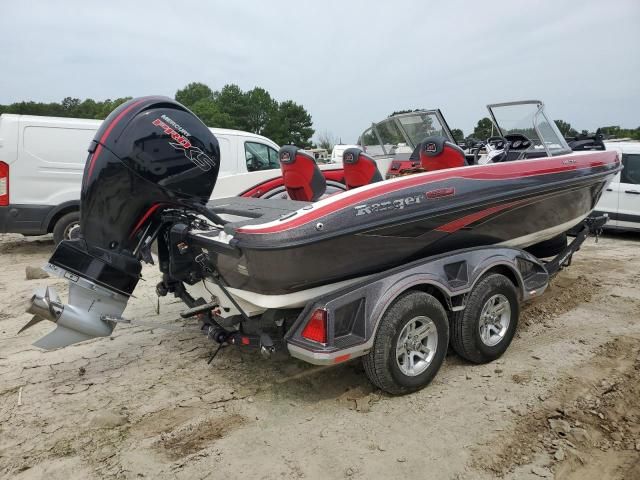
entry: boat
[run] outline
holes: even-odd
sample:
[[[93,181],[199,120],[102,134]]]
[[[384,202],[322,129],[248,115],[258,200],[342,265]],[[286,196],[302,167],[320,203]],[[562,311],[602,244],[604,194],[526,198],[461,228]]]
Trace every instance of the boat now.
[[[406,128],[385,139],[372,129],[382,145],[415,144],[423,170],[384,181],[376,171],[375,154],[366,132],[361,138],[361,148],[344,151],[345,173],[355,164],[366,167],[368,178],[344,191],[324,197],[323,180],[311,158],[295,146],[285,146],[278,153],[290,199],[236,198],[209,200],[218,174],[220,155],[216,137],[194,114],[170,98],[144,97],[124,103],[105,120],[90,147],[84,174],[81,201],[81,238],[60,243],[46,268],[70,280],[70,302],[65,307],[50,289],[32,297],[33,324],[46,318],[57,322],[59,328],[35,344],[52,349],[111,332],[140,279],[142,261],[154,262],[150,246],[157,241],[159,266],[164,278],[157,288],[159,294],[175,293],[196,313],[208,308],[221,318],[259,314],[270,309],[302,308],[310,299],[394,267],[464,248],[494,245],[525,248],[547,241],[575,227],[592,211],[605,187],[621,168],[617,152],[604,151],[572,152],[538,101],[495,104],[488,107],[500,136],[488,140],[502,144],[503,153],[484,165],[472,165],[456,145],[439,110],[403,117]]]

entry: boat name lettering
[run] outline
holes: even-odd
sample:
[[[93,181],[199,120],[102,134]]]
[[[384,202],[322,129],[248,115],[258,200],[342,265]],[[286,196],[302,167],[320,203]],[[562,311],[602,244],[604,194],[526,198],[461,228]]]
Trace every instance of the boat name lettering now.
[[[437,199],[441,198],[455,195],[455,188],[451,187],[442,188],[426,192],[426,199]]]
[[[354,208],[356,212],[356,216],[364,215],[381,212],[392,210],[399,210],[403,209],[407,206],[413,205],[421,203],[423,196],[421,195],[414,195],[412,196],[399,198],[391,200],[368,204],[364,204],[356,206]]]

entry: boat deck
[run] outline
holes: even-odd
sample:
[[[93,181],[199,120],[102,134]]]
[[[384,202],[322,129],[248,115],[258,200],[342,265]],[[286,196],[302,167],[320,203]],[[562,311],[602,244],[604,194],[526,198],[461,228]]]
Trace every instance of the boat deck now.
[[[284,219],[298,210],[307,206],[311,205],[311,202],[298,201],[285,199],[269,199],[237,197],[226,198],[213,200],[207,203],[207,208],[219,215],[237,217],[231,219],[230,223],[225,225],[225,232],[231,234],[235,233],[236,229],[245,225],[265,223],[280,219]]]

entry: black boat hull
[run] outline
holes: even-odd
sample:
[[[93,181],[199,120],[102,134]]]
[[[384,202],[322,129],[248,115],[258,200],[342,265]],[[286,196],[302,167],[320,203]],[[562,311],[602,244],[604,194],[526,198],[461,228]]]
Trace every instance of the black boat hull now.
[[[381,271],[408,261],[460,248],[496,244],[524,247],[543,241],[573,227],[593,210],[605,186],[621,168],[615,152],[599,152],[474,167],[464,167],[443,172],[420,174],[390,182],[382,187],[366,187],[309,206],[287,219],[241,226],[235,230],[232,244],[241,251],[240,258],[218,255],[216,267],[229,286],[262,294],[283,294]]]

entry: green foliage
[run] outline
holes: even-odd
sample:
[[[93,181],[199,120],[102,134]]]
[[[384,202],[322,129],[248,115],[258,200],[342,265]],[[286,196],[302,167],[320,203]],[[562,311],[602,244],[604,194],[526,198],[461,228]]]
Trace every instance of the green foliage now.
[[[570,137],[574,137],[579,134],[578,133],[571,125],[571,124],[562,120],[554,120],[563,137],[567,138]]]
[[[460,129],[455,128],[451,130],[451,132],[453,137],[456,142],[460,142],[464,140],[464,134],[462,130]]]
[[[326,130],[318,135],[318,148],[322,148],[330,152],[332,151],[334,146],[339,143],[339,139],[332,133]]]
[[[630,138],[636,140],[640,140],[640,127],[633,129],[626,129],[619,127],[621,126],[608,126],[600,127],[600,132],[607,138]]]
[[[485,118],[480,119],[477,124],[472,134],[472,137],[482,140],[486,140],[493,135],[493,125],[492,121],[487,117],[483,117]]]
[[[175,98],[189,108],[202,119],[204,123],[211,127],[228,128],[248,131],[269,137],[279,145],[291,143],[303,147],[308,147],[312,146],[311,139],[314,133],[311,117],[303,107],[289,100],[278,103],[264,88],[257,87],[245,92],[238,85],[229,84],[215,92],[205,85],[200,83],[192,83],[177,92]]]
[[[205,84],[197,82],[190,83],[182,89],[178,90],[175,95],[175,100],[186,106],[191,106],[202,100],[213,100],[213,91]]]
[[[622,127],[615,125],[613,126],[605,126],[598,129],[605,138],[628,138],[636,140],[640,140],[640,127],[633,129],[620,128]],[[567,138],[579,136],[589,136],[594,135],[587,130],[581,130],[579,133],[570,123],[563,120],[554,120],[562,135]],[[483,140],[491,136],[492,127],[492,123],[490,119],[485,117],[479,121],[473,132],[472,137]],[[530,129],[515,129],[504,133],[521,133],[530,138],[537,138],[537,135],[531,127]],[[454,132],[454,138],[459,139]]]
[[[310,148],[312,145],[311,141],[314,131],[311,117],[302,106],[290,100],[287,100],[279,104],[274,116],[270,119],[265,129],[264,134],[279,144],[291,144],[306,148]]]
[[[211,98],[203,98],[188,106],[206,125],[214,125],[219,128],[234,128],[234,123],[232,117],[228,114],[220,111],[216,102]]]
[[[394,111],[393,113],[388,116],[388,117],[392,117],[394,116],[403,114],[408,113],[421,111],[423,109],[406,109],[404,110]]]
[[[96,101],[89,99],[82,101],[76,98],[66,97],[61,103],[23,102],[19,102],[8,105],[0,105],[0,113],[6,113],[32,115],[65,117],[95,119],[103,119],[119,105],[129,100],[131,97],[120,98],[115,100]]]
[[[260,87],[256,87],[245,94],[248,101],[247,110],[247,130],[263,135],[271,118],[275,115],[278,110],[278,104],[270,95],[267,91]]]
[[[225,85],[220,91],[214,92],[213,98],[219,110],[224,114],[228,115],[231,119],[232,123],[228,128],[248,131],[249,101],[248,97],[236,84]],[[219,125],[208,125],[214,127]]]
[[[248,131],[266,136],[281,145],[289,143],[308,148],[312,146],[311,138],[314,133],[311,117],[304,107],[290,100],[278,102],[263,88],[257,87],[245,92],[236,84],[229,84],[215,92],[205,84],[194,81],[175,93],[176,100],[188,107],[209,127],[227,128]],[[91,99],[82,100],[72,97],[66,97],[60,103],[24,102],[19,102],[8,105],[0,105],[0,113],[97,119],[104,119],[119,105],[131,99],[127,97],[110,100],[98,101]]]

